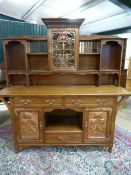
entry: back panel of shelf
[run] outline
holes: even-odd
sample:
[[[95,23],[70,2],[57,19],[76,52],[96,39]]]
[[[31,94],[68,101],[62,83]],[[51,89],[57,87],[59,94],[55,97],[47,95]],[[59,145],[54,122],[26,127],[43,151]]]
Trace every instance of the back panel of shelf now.
[[[98,54],[80,54],[79,57],[79,70],[99,70],[100,62],[100,55]]]
[[[22,43],[18,41],[10,41],[9,43],[5,45],[6,60],[7,66],[7,71],[10,70],[22,70],[22,71],[26,69],[25,66],[25,45]]]
[[[85,41],[80,41],[79,44],[79,70],[99,70],[100,64],[100,41],[89,41],[83,40]]]
[[[118,86],[119,84],[119,75],[117,74],[101,74],[100,77],[100,85],[114,85]]]
[[[38,85],[36,86],[45,85],[98,85],[98,80],[99,78],[97,74],[82,75],[69,73],[60,74],[56,73],[57,74],[52,73],[54,74],[41,75],[38,73],[39,74],[31,75],[30,76],[30,84],[31,86],[36,85],[34,86]]]
[[[49,69],[48,60],[48,54],[47,41],[45,40],[41,41],[28,41],[27,44],[27,51],[28,67],[29,71],[42,70],[47,70]]]
[[[121,58],[121,54],[122,48],[121,44],[118,43],[120,42],[114,41],[104,41],[104,43],[101,48],[101,70],[120,70]]]
[[[26,75],[14,74],[16,75],[9,75],[9,85],[7,86],[11,86],[13,85],[16,86],[14,85],[19,86],[27,86]]]

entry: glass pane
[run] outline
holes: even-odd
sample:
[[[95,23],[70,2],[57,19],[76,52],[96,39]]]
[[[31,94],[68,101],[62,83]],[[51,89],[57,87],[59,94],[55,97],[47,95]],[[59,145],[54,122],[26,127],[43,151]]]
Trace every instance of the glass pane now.
[[[56,69],[71,69],[75,68],[74,63],[74,42],[75,34],[72,32],[54,32],[52,33],[53,41],[53,68]]]

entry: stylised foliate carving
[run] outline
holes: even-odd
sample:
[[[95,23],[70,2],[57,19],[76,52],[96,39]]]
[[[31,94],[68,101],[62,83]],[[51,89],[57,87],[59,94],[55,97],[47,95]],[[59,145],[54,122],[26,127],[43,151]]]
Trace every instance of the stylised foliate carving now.
[[[105,138],[106,130],[107,116],[107,114],[108,116],[107,111],[102,111],[104,112],[89,112],[89,118],[88,133],[88,137],[91,138]]]
[[[53,41],[52,39],[53,44],[52,42],[53,50],[53,68],[56,69],[73,69],[75,68],[74,57],[74,45],[75,33],[71,32],[53,32],[52,35]]]
[[[21,139],[38,139],[39,137],[39,132],[38,117],[38,112],[25,112],[21,111],[20,114],[20,133]]]

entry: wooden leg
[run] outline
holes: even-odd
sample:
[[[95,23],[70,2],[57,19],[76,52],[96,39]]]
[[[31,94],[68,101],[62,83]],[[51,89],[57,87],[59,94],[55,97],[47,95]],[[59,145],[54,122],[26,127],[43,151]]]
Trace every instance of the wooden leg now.
[[[15,153],[19,153],[20,149],[18,145],[17,147],[16,144],[14,147]]]
[[[110,145],[108,151],[110,154],[112,151],[113,145]]]

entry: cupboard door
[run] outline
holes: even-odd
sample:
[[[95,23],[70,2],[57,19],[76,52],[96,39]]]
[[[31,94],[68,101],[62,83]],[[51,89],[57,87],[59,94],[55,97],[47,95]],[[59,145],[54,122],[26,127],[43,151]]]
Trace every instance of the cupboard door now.
[[[25,141],[41,140],[42,136],[42,119],[41,110],[37,109],[16,109],[15,111],[16,117],[17,133],[18,138],[19,142],[20,140]]]
[[[108,142],[110,140],[111,124],[111,120],[112,108],[101,108],[97,109],[89,109],[85,110],[84,115],[84,142]]]

